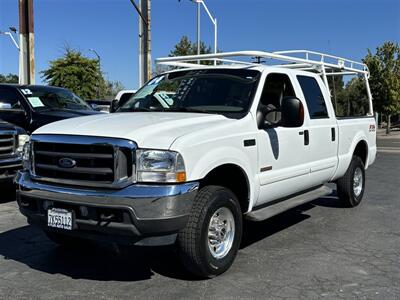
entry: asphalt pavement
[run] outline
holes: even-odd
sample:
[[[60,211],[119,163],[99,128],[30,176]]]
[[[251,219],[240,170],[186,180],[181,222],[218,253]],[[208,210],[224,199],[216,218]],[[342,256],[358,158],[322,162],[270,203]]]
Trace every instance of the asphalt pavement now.
[[[0,299],[18,298],[53,299],[69,298],[90,299],[136,298],[145,299],[304,299],[400,299],[400,139],[383,137],[378,140],[379,149],[377,161],[367,172],[367,185],[365,197],[360,206],[351,209],[342,207],[335,194],[296,208],[263,222],[245,224],[245,237],[237,258],[231,269],[221,276],[210,280],[197,280],[185,272],[180,265],[173,248],[119,248],[113,245],[101,244],[73,250],[62,249],[51,242],[36,228],[27,225],[25,218],[19,213],[11,191],[5,192],[5,186],[0,186]]]

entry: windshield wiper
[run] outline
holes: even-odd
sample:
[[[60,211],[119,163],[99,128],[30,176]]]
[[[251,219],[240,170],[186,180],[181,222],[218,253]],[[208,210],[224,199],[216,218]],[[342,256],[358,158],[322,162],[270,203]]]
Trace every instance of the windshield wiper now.
[[[164,111],[165,109],[154,108],[138,107],[136,108],[121,108],[116,111],[119,112],[155,112]]]
[[[183,107],[173,107],[175,108],[170,108],[167,110],[165,111],[176,112],[189,112],[202,113],[211,114],[215,114],[215,112],[210,111],[197,108]]]

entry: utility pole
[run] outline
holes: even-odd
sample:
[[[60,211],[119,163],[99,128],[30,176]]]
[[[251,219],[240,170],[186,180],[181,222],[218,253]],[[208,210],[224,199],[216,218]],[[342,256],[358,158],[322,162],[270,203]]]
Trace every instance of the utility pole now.
[[[19,84],[35,84],[35,71],[34,48],[34,29],[33,0],[19,0],[19,32],[20,36],[19,41],[20,45],[19,46],[20,51],[19,58]]]
[[[135,2],[135,0],[130,0],[139,15],[139,83],[140,87],[151,78],[152,74],[151,53],[151,0],[139,0],[139,7]]]
[[[197,55],[200,55],[201,53],[201,2],[199,1],[198,0],[196,4],[197,6]],[[198,60],[198,64],[200,64],[200,60]]]

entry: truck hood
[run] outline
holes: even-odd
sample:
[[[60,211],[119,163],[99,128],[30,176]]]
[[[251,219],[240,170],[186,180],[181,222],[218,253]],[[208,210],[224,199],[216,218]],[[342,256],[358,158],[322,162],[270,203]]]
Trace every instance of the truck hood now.
[[[53,109],[55,110],[37,111],[33,112],[32,121],[33,121],[31,126],[33,130],[34,130],[40,127],[56,121],[72,118],[97,114],[101,113],[94,110],[71,110]]]
[[[52,110],[40,112],[37,112],[38,115],[45,116],[54,117],[52,118],[60,120],[63,119],[77,117],[81,116],[94,115],[99,114],[100,112],[93,110],[70,110],[64,109],[66,110],[60,109],[56,109]]]
[[[16,130],[18,134],[26,134],[25,130],[19,127],[4,121],[0,119],[0,131],[3,131]]]
[[[59,121],[42,127],[35,131],[33,134],[55,134],[70,135],[93,136],[119,138],[131,140],[137,143],[139,147],[144,148],[169,149],[173,142],[178,138],[196,131],[208,128],[215,128],[215,126],[224,124],[235,121],[221,115],[194,113],[154,112],[135,112],[133,113],[123,113],[103,114],[85,117],[81,117]]]

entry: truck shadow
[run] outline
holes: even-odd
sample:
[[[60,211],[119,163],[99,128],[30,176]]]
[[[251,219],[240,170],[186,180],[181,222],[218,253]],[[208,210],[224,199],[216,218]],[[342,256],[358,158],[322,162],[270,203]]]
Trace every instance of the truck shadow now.
[[[78,248],[69,249],[60,247],[48,240],[39,228],[31,226],[25,226],[0,233],[0,255],[6,260],[13,260],[26,265],[33,269],[50,274],[62,274],[74,279],[84,279],[102,281],[140,281],[147,280],[158,274],[164,276],[181,280],[197,280],[199,279],[187,273],[183,268],[173,247],[120,247],[110,244],[96,243]],[[253,244],[310,218],[305,212],[320,204],[324,204],[325,198],[321,198],[312,203],[303,205],[262,222],[245,222],[244,235],[241,248],[247,247]]]
[[[14,184],[10,182],[10,183],[1,182],[0,185],[0,203],[4,203],[13,201],[16,199],[15,192],[15,186]]]
[[[336,191],[333,191],[333,193],[327,196],[319,198],[309,203],[298,206],[264,221],[257,222],[247,221],[244,222],[243,233],[241,248],[244,248],[286,229],[295,225],[311,217],[306,212],[317,206],[333,208],[342,208],[343,206],[339,199],[337,197]]]

